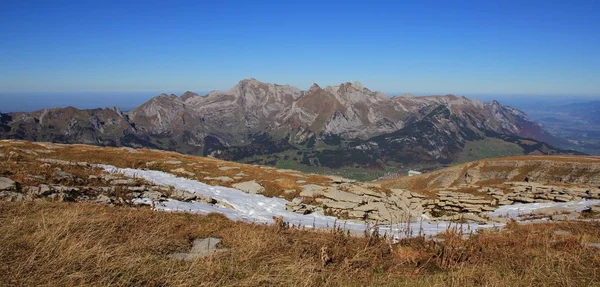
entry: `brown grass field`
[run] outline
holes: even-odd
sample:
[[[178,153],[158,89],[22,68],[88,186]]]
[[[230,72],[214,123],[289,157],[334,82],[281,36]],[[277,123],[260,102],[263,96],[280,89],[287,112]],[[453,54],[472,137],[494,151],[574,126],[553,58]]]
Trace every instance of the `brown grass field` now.
[[[515,223],[500,231],[487,231],[471,235],[466,240],[459,234],[449,232],[436,241],[414,238],[392,243],[388,239],[371,235],[353,237],[340,230],[305,230],[283,225],[266,225],[231,221],[218,214],[201,215],[159,212],[146,209],[78,203],[26,202],[17,203],[1,202],[0,210],[0,286],[296,286],[599,286],[600,280],[600,250],[585,246],[584,242],[600,242],[600,223],[573,223],[520,225]],[[167,254],[188,249],[193,238],[220,236],[227,251],[191,261],[182,261],[166,258]],[[331,261],[321,260],[324,252]]]

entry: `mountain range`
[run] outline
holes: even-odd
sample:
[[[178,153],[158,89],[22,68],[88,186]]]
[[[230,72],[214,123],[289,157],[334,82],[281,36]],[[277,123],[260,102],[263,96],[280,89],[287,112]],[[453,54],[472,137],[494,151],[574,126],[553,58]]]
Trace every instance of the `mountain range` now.
[[[203,96],[188,91],[180,96],[161,94],[132,110],[125,112],[115,108],[81,110],[72,107],[0,114],[0,138],[116,146],[145,147],[172,150],[184,153],[210,156],[228,160],[275,165],[290,168],[351,168],[387,171],[414,166],[424,168],[489,157],[507,155],[572,153],[552,147],[562,143],[522,112],[494,101],[487,103],[453,95],[416,97],[408,95],[391,97],[364,87],[358,82],[322,87],[316,84],[304,91],[292,86],[266,83],[250,78],[241,81],[228,91],[215,91]]]

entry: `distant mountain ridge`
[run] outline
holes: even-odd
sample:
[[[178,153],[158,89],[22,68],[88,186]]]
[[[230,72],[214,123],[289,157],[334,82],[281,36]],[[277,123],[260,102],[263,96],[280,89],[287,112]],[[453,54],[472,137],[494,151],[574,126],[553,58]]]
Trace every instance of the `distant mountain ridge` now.
[[[275,162],[282,157],[301,165],[335,167],[355,166],[362,167],[386,167],[387,161],[403,165],[426,163],[450,163],[458,158],[466,144],[493,138],[522,149],[524,153],[564,153],[550,146],[559,141],[520,111],[494,101],[488,104],[453,95],[416,97],[410,96],[390,97],[380,92],[373,92],[357,82],[322,88],[315,83],[306,92],[292,86],[264,83],[249,77],[227,91],[214,91],[204,97],[188,91],[180,96],[161,94],[131,111],[123,112],[116,108],[108,109],[79,110],[71,107],[23,113],[3,114],[0,118],[0,138],[8,138],[69,143],[160,148],[195,154],[200,154],[238,161],[274,161],[269,156],[274,155]]]

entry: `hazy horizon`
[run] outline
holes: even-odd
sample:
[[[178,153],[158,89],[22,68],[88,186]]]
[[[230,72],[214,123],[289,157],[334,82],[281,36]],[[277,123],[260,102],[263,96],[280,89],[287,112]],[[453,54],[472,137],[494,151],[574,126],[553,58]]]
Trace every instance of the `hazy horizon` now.
[[[71,106],[81,109],[110,108],[117,107],[122,110],[129,110],[137,107],[154,97],[162,93],[169,94],[174,94],[178,96],[189,90],[179,90],[177,91],[163,91],[159,92],[145,91],[90,91],[76,92],[72,91],[68,92],[20,92],[4,93],[0,92],[0,99],[9,99],[0,103],[0,112],[4,113],[15,112],[28,112],[48,108],[57,108]],[[600,100],[600,97],[584,95],[507,95],[473,94],[454,94],[458,96],[464,96],[471,99],[477,99],[487,103],[496,100],[502,104],[511,106],[520,109],[525,109],[542,105],[555,106],[573,103],[589,102]],[[444,95],[454,93],[409,93],[415,96]],[[385,93],[389,96],[400,96],[409,92]],[[203,96],[211,91],[190,91]],[[299,88],[305,90],[309,88]]]

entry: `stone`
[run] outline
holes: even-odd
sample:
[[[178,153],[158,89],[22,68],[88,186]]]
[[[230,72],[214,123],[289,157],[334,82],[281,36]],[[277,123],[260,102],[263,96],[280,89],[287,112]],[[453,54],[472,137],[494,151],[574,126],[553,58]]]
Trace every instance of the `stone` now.
[[[215,180],[225,182],[232,182],[235,180],[231,178],[226,176],[220,176],[218,177],[204,177],[205,180]]]
[[[373,211],[377,211],[379,208],[380,207],[378,203],[366,203],[368,204],[361,205],[353,209],[357,211],[368,212]]]
[[[17,186],[15,182],[12,180],[8,178],[4,177],[0,177],[0,191],[4,191],[5,190],[9,191],[16,190]]]
[[[521,196],[517,196],[510,199],[514,201],[514,202],[529,203],[534,203],[535,201],[535,199],[529,197]]]
[[[191,172],[188,171],[183,168],[176,168],[178,169],[169,170],[173,173],[183,174],[189,176],[195,176],[195,173]]]
[[[261,193],[266,190],[265,189],[264,187],[259,184],[254,180],[250,181],[233,184],[232,187],[243,191],[250,194],[257,194]]]
[[[474,214],[470,213],[464,213],[466,214],[462,214],[462,218],[466,220],[472,221],[481,224],[486,224],[487,222],[487,220]]]
[[[427,196],[414,192],[410,192],[411,196],[417,198],[424,199],[428,198]]]
[[[562,214],[558,214],[550,216],[550,219],[554,221],[569,221],[576,220],[580,218],[580,213],[576,212],[571,212],[573,213]]]
[[[296,190],[292,189],[287,189],[289,190],[284,190],[284,193],[287,194],[292,194],[296,192]]]
[[[112,203],[112,199],[105,195],[101,194],[102,195],[97,196],[95,200],[93,201],[96,203],[104,204],[108,204]]]
[[[377,183],[369,182],[364,182],[360,183],[361,186],[367,188],[382,188],[382,185]]]
[[[216,253],[228,250],[217,247],[222,240],[220,238],[208,237],[209,238],[195,239],[191,249],[188,253],[177,253],[169,254],[168,257],[172,259],[182,260],[187,261],[196,259],[210,256]]]
[[[299,195],[302,197],[313,197],[318,196],[323,194],[324,187],[322,186],[317,185],[313,184],[308,184],[310,185],[306,185],[302,186],[302,190]]]
[[[361,196],[354,194],[334,189],[330,189],[323,193],[323,196],[333,200],[346,202],[361,203],[363,202],[363,198]]]
[[[357,181],[355,180],[349,179],[338,176],[332,175],[328,175],[327,177],[333,182],[338,184],[347,183],[353,183]]]
[[[196,198],[198,197],[194,194],[186,191],[180,190],[175,190],[171,195],[170,197],[177,200],[184,201],[190,201],[198,199]]]
[[[156,191],[147,191],[143,193],[141,197],[143,198],[147,198],[155,200],[161,199],[163,196],[164,195],[160,192]]]
[[[356,185],[352,184],[344,184],[342,187],[347,189],[349,192],[360,195],[368,195],[378,197],[383,197],[386,195],[385,194],[375,191]]]
[[[37,193],[38,196],[46,196],[51,194],[52,192],[53,194],[53,190],[50,186],[46,185],[40,185],[38,190]]]
[[[488,216],[488,220],[492,222],[501,223],[505,224],[510,222],[511,220],[510,218],[504,217]]]
[[[61,170],[58,170],[55,172],[56,180],[60,181],[72,179],[73,177],[73,175],[69,173],[65,172]]]
[[[344,210],[351,209],[353,209],[358,206],[358,203],[346,202],[340,202],[328,199],[322,199],[320,198],[316,201],[319,202],[325,207]]]
[[[355,210],[350,210],[352,211],[348,211],[348,217],[350,218],[363,220],[366,216],[367,213],[363,211]]]

